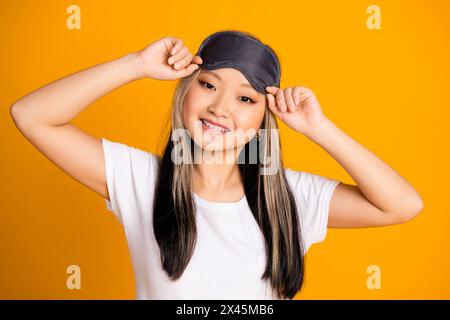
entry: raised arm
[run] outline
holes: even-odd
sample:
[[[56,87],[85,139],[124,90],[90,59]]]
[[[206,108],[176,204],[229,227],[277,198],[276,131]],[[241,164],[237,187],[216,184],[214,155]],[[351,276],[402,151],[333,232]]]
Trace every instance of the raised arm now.
[[[304,135],[327,151],[349,174],[358,185],[353,185],[342,183],[338,184],[331,197],[328,216],[328,228],[351,228],[374,227],[403,223],[411,220],[423,210],[424,205],[421,197],[411,184],[387,164],[366,148],[358,143],[335,125],[324,115],[315,95],[309,88],[297,86],[293,88],[282,89],[275,87],[267,87],[268,107],[287,125],[294,130]]]
[[[109,61],[72,74],[48,84],[30,93],[18,100],[11,106],[10,111],[14,123],[27,140],[56,165],[76,180],[109,200],[105,172],[105,162],[101,140],[89,134],[70,123],[73,119],[91,104],[104,95],[123,85],[138,79],[147,78],[162,80],[173,80],[191,73],[199,66],[190,63],[192,58],[180,39],[169,37],[165,37],[149,45],[139,52],[127,54],[115,60]],[[181,64],[180,68],[175,68],[166,61],[170,57]]]

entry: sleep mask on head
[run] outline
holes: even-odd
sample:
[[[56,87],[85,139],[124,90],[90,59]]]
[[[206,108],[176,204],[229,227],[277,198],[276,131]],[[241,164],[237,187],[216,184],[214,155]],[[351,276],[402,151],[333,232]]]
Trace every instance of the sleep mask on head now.
[[[198,66],[203,69],[210,70],[222,68],[234,68],[239,70],[256,90],[263,94],[267,94],[266,87],[271,86],[279,87],[281,74],[279,62],[273,51],[268,47],[260,42],[250,37],[234,31],[220,31],[209,36],[202,42],[196,55],[200,56],[204,62]]]

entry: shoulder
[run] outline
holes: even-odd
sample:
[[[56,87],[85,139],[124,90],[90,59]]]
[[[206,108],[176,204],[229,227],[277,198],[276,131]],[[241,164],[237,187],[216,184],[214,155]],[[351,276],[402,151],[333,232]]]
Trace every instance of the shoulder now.
[[[285,175],[288,182],[291,187],[297,190],[302,191],[310,190],[312,192],[317,192],[325,188],[331,188],[336,185],[339,181],[330,177],[306,171],[302,171],[294,170],[290,168],[284,168]]]
[[[110,200],[105,199],[107,209],[114,212],[122,223],[135,226],[134,222],[139,220],[138,217],[150,210],[153,197],[153,192],[157,179],[160,157],[153,153],[124,143],[112,141],[105,138],[101,138],[104,153],[106,177],[106,181],[109,194]]]
[[[140,172],[154,173],[158,168],[161,158],[154,153],[123,143],[109,140],[105,138],[101,138],[105,156],[105,161],[109,162],[110,165],[114,165],[115,168],[128,169],[128,172],[136,173]]]
[[[285,175],[298,207],[299,216],[306,246],[306,251],[314,243],[322,242],[325,238],[327,230],[327,223],[329,211],[329,206],[331,197],[336,187],[340,181],[323,175],[316,174],[311,172],[294,170],[289,168],[284,168]]]

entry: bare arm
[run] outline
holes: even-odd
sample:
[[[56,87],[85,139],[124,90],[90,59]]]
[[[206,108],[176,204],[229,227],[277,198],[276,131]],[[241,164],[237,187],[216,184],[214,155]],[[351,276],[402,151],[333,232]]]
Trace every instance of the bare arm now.
[[[118,59],[106,62],[72,74],[55,81],[28,94],[17,101],[11,107],[10,112],[15,124],[24,136],[41,152],[50,160],[69,175],[107,199],[109,199],[106,183],[103,153],[101,141],[71,124],[70,121],[95,101],[107,93],[125,84],[143,77],[142,69],[135,53],[130,53]]]
[[[334,191],[330,202],[328,222],[328,228],[351,228],[374,227],[403,223],[411,220],[423,210],[424,204],[421,197],[411,184],[387,164],[373,153],[350,137],[333,123],[323,114],[321,106],[311,89],[304,87],[299,86],[284,89],[273,87],[267,87],[268,106],[283,122],[294,130],[304,135],[327,151],[349,174],[358,185],[339,183]]]
[[[371,227],[391,225],[406,222],[417,216],[422,210],[424,205],[420,196],[411,184],[393,169],[374,154],[351,138],[330,121],[327,119],[322,125],[317,127],[308,137],[317,143],[329,153],[350,174],[357,184],[356,186],[342,183],[338,185],[332,197],[329,212],[328,227],[335,228]]]
[[[106,199],[110,200],[106,183],[105,162],[101,140],[92,136],[70,123],[74,118],[91,104],[104,95],[132,81],[144,78],[149,78],[159,80],[175,80],[188,75],[198,68],[197,64],[202,62],[200,57],[192,55],[184,45],[182,39],[171,37],[163,37],[136,53],[131,53],[114,60],[103,63],[75,73],[50,83],[28,94],[17,101],[11,107],[10,112],[15,124],[22,134],[41,152],[51,161],[76,180],[99,194]]]

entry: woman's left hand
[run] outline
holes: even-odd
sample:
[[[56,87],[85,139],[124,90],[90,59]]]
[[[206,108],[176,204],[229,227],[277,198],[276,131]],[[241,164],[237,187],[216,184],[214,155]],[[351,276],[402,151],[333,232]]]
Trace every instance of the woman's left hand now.
[[[312,91],[308,88],[299,86],[282,89],[274,86],[266,87],[269,109],[287,125],[294,130],[302,134],[307,134],[324,122],[326,118],[321,109],[320,105]]]

